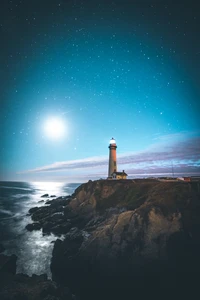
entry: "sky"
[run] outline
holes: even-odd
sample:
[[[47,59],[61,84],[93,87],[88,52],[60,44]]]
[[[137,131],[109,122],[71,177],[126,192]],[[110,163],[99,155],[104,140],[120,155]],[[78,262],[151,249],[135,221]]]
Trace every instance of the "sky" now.
[[[172,176],[200,175],[200,123],[199,119],[200,109],[200,13],[197,1],[113,0],[87,0],[83,1],[77,0],[60,1],[56,0],[12,0],[2,0],[0,6],[0,126],[0,180],[85,182],[90,179],[106,178],[108,171],[108,147],[110,139],[115,137],[117,145],[117,161],[118,171],[125,170],[129,178],[167,175]]]

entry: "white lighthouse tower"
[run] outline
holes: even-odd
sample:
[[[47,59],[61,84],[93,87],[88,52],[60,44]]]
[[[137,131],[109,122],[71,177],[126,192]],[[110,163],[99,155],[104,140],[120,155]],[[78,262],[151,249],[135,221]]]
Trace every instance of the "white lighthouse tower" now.
[[[115,172],[117,172],[117,168],[116,153],[116,149],[117,147],[116,142],[114,138],[113,137],[110,141],[109,148],[108,146],[109,150],[109,163],[108,174],[108,178],[112,177],[112,174]]]

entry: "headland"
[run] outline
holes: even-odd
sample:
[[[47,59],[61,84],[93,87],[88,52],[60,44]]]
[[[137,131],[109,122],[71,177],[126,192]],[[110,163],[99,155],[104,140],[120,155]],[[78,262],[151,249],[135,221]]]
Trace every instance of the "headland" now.
[[[162,181],[154,179],[138,179],[134,180],[104,180],[90,181],[79,186],[71,196],[57,198],[52,200],[46,195],[47,200],[43,207],[35,207],[29,211],[32,217],[33,223],[27,225],[27,230],[42,230],[44,234],[54,233],[58,238],[55,243],[52,255],[51,268],[53,281],[60,286],[69,288],[71,292],[81,299],[115,299],[127,296],[131,293],[142,296],[146,292],[150,292],[156,284],[156,289],[167,289],[171,288],[181,291],[192,286],[197,281],[200,268],[200,182],[168,181]]]

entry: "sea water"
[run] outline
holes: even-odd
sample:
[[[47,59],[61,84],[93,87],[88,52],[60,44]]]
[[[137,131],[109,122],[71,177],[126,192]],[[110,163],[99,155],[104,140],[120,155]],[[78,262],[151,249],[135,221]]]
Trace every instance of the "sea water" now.
[[[25,182],[0,182],[0,243],[4,246],[7,251],[3,252],[7,255],[16,254],[18,258],[17,263],[17,273],[24,273],[30,275],[35,274],[39,275],[45,273],[51,278],[50,265],[54,242],[58,237],[52,234],[48,235],[43,235],[42,230],[29,232],[24,228],[27,224],[32,222],[28,212],[30,208],[37,206],[39,207],[45,205],[45,201],[41,203],[41,200],[48,200],[45,198],[41,198],[42,194],[56,195],[56,197],[71,195],[80,184],[73,183],[69,184],[54,182],[33,182],[29,183]],[[51,200],[56,198],[47,198]]]

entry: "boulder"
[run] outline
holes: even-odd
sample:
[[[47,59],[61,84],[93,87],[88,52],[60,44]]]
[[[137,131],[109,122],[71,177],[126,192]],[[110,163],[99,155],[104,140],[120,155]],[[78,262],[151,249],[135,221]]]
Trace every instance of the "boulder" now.
[[[44,195],[40,196],[46,198],[49,197],[49,194],[43,194]]]
[[[25,226],[27,227],[25,227],[28,231],[39,230],[40,230],[42,226],[41,225],[39,222],[33,222],[35,223],[31,223]]]

